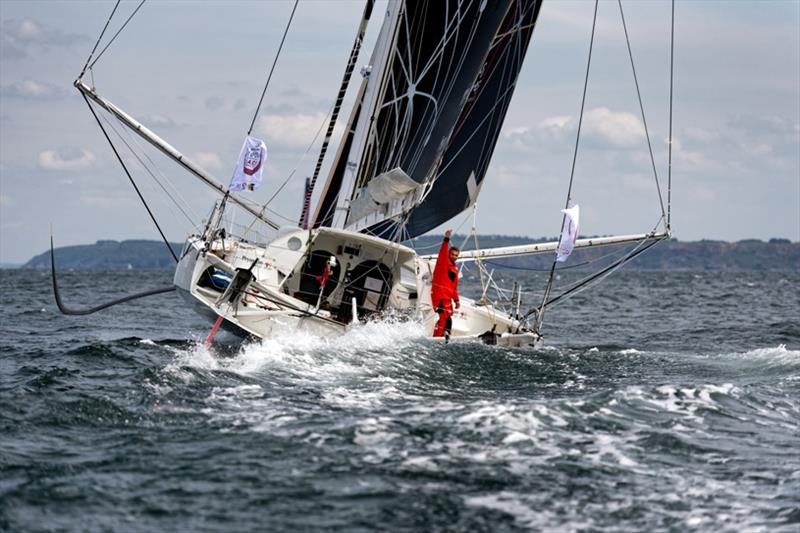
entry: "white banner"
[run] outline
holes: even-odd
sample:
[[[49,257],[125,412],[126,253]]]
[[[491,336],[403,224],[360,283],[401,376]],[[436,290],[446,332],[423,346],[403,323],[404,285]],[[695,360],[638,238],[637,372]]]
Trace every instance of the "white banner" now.
[[[245,140],[229,187],[230,191],[236,192],[241,191],[248,190],[252,191],[260,185],[262,180],[262,171],[267,159],[267,149],[265,144],[262,140],[248,136]]]
[[[562,209],[561,212],[564,213],[564,221],[560,241],[556,251],[557,253],[556,262],[565,262],[573,250],[575,242],[578,236],[579,216],[579,205],[574,205],[567,209]]]

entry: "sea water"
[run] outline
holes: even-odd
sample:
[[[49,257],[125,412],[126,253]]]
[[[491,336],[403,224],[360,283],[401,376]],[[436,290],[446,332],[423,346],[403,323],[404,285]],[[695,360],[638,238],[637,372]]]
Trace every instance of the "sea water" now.
[[[211,326],[187,309],[175,293],[153,297],[84,317],[61,316],[55,307],[48,273],[33,271],[1,271],[0,360],[0,530],[15,531],[579,531],[799,531],[800,522],[800,273],[623,273],[546,311],[544,349],[432,343],[414,323],[391,320],[363,325],[336,339],[286,332],[266,341],[231,344],[226,336],[208,350],[201,343]],[[77,308],[171,282],[169,272],[86,273],[70,272],[60,278],[67,304]],[[542,274],[510,272],[524,285],[524,307],[540,303]],[[478,294],[477,282],[468,275],[462,282],[462,293]],[[556,291],[573,280],[566,274],[556,281]]]

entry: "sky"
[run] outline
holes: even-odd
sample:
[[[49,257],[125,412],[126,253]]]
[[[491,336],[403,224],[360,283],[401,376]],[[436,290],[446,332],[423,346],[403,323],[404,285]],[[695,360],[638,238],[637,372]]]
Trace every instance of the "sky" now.
[[[673,235],[681,240],[800,239],[800,2],[796,1],[676,1],[675,68],[671,206]],[[114,2],[0,0],[0,263],[21,263],[47,249],[51,227],[57,246],[91,243],[100,239],[160,238],[80,94],[72,87],[111,12]],[[149,0],[84,77],[97,90],[225,183],[229,180],[294,2]],[[479,233],[537,237],[557,235],[569,183],[589,45],[594,1],[577,0],[562,2],[545,0],[482,191],[475,217]],[[617,3],[600,1],[580,145],[574,171],[573,199],[581,206],[581,235],[647,233],[660,220],[661,208]],[[320,143],[311,144],[334,100],[363,8],[361,1],[301,0],[253,130],[267,142],[269,154],[263,187],[249,195],[263,204],[294,171],[294,176],[270,205],[279,221],[298,220],[304,177],[312,174]],[[667,200],[669,117],[670,1],[626,0],[623,5],[662,197]],[[168,160],[145,149],[156,167],[157,183],[119,143],[136,179],[169,239],[179,243],[209,212],[217,195]],[[366,65],[384,14],[380,7],[374,12],[359,64]],[[109,35],[116,31],[139,3],[124,1],[111,21]],[[454,218],[444,226],[469,231],[472,213]],[[355,91],[349,90],[340,122],[346,121]]]

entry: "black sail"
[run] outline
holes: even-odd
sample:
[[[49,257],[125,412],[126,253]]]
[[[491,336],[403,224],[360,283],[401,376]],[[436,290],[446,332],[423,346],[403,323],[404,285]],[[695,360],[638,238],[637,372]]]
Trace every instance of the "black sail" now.
[[[364,114],[361,137],[347,135],[349,154],[334,167],[321,201],[330,207],[333,195],[350,207],[360,200],[363,208],[340,221],[340,225],[396,240],[417,236],[455,216],[471,205],[477,197],[504,119],[540,7],[540,0],[420,0],[401,3],[393,30],[385,35],[392,43],[377,78],[368,81],[377,84],[373,107],[366,110],[360,101],[359,113]],[[385,200],[386,204],[370,203],[365,211],[363,200],[371,181],[394,170],[407,174],[406,182],[419,184],[416,190],[395,201]],[[342,179],[348,167],[354,170],[351,180]],[[318,223],[332,224],[331,217]],[[349,190],[336,190],[336,184]]]

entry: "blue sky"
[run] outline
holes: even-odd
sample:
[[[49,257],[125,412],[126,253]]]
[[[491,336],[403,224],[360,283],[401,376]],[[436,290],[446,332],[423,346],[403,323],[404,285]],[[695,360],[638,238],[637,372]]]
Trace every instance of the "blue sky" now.
[[[800,241],[800,3],[793,1],[680,2],[676,3],[676,51],[672,211],[674,234],[682,240],[782,237]],[[52,222],[57,245],[88,243],[98,239],[159,238],[78,92],[71,87],[113,6],[113,2],[0,1],[0,262],[23,262],[46,248]],[[148,126],[227,183],[293,2],[207,2],[149,1],[92,70],[97,90]],[[479,232],[535,236],[556,235],[568,183],[590,33],[593,1],[545,2],[478,205]],[[574,196],[582,209],[582,234],[610,234],[646,232],[657,222],[660,210],[616,1],[601,2],[581,145],[575,172]],[[297,176],[271,205],[290,220],[298,218],[303,177],[311,173],[318,148],[304,155],[334,98],[363,7],[362,2],[302,0],[257,122],[256,132],[266,140],[270,153],[264,186],[252,195],[263,203],[294,168]],[[666,186],[669,71],[669,1],[623,1],[659,177]],[[164,158],[152,155],[161,173],[178,191],[191,218],[197,223],[209,210],[216,196]],[[138,170],[135,176],[171,240],[182,241],[192,225],[148,176]],[[377,9],[359,63],[366,64],[383,14]],[[117,28],[138,3],[124,1],[111,27]],[[469,230],[469,217],[458,217],[448,226]]]

